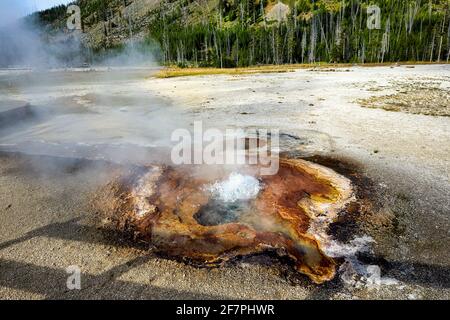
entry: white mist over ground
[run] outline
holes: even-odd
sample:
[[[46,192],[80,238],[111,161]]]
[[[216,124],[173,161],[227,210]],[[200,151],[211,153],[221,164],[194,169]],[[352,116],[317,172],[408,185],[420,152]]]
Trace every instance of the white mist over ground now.
[[[169,148],[171,134],[176,128],[185,127],[186,123],[179,111],[166,100],[158,97],[145,88],[145,78],[152,74],[152,69],[137,69],[129,69],[97,71],[93,70],[81,71],[45,71],[41,72],[21,71],[0,71],[0,116],[9,109],[12,101],[22,101],[29,104],[29,114],[20,121],[5,121],[0,127],[0,150],[22,151],[27,153],[109,160],[117,162],[146,160],[151,161],[159,154],[153,148]]]
[[[38,15],[31,13],[59,4],[67,3],[67,0],[49,0],[36,5],[29,4],[32,1],[23,1],[1,0],[0,5],[0,68],[26,68],[36,70],[40,70],[60,68],[77,68],[89,65],[123,67],[146,66],[155,66],[154,54],[159,55],[159,44],[148,39],[144,40],[130,39],[121,47],[106,49],[94,55],[87,44],[86,35],[77,30],[69,31],[64,22],[58,29],[53,25],[43,25],[40,21]]]
[[[159,48],[157,44],[131,40],[116,50],[107,50],[94,57],[83,41],[84,36],[80,31],[57,30],[52,30],[51,34],[31,17],[24,16],[44,7],[68,1],[56,0],[32,6],[26,1],[1,0],[0,8],[0,150],[25,152],[33,154],[88,158],[116,161],[150,160],[157,153],[145,150],[149,148],[168,147],[172,131],[185,125],[178,112],[173,110],[167,100],[162,99],[143,86],[147,77],[151,76],[156,65],[153,55]],[[91,63],[100,67],[88,68]]]
[[[36,20],[37,16],[30,15],[33,11],[38,10],[37,6],[30,5],[29,1],[18,1],[2,0],[0,7],[0,68],[28,68],[39,69],[52,68],[64,66],[79,66],[83,64],[84,58],[82,54],[83,50],[83,46],[79,32],[68,32],[62,28],[59,30],[52,30],[52,35]]]
[[[227,180],[217,182],[212,185],[206,188],[212,193],[214,197],[226,203],[233,203],[233,202],[249,200],[256,198],[260,191],[261,187],[259,180],[251,176],[243,175],[239,173],[234,172],[230,174]]]

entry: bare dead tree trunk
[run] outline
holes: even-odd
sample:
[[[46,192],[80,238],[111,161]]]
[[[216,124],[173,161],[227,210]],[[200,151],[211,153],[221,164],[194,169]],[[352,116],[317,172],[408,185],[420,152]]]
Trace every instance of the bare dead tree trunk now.
[[[430,51],[430,62],[432,62],[434,54],[435,40],[435,36],[436,30],[434,30],[432,40]]]
[[[437,62],[440,62],[441,54],[442,46],[443,42],[443,38],[441,35],[440,40],[438,52],[438,55]]]

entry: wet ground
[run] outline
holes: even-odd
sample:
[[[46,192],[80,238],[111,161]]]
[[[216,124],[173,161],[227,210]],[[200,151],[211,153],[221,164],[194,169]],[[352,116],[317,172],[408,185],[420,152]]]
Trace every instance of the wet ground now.
[[[3,122],[0,131],[0,216],[0,296],[5,299],[18,298],[163,298],[348,299],[353,298],[446,299],[450,297],[450,253],[447,247],[450,239],[449,204],[449,118],[363,108],[356,101],[376,96],[395,95],[396,83],[420,83],[431,77],[445,90],[448,83],[449,66],[422,66],[414,68],[352,68],[347,72],[298,71],[294,73],[244,76],[205,76],[193,78],[153,79],[145,72],[111,76],[107,73],[65,73],[48,76],[0,74],[2,110],[11,112],[8,101],[14,100],[17,107],[31,106],[32,118],[17,112],[18,120]],[[236,260],[220,268],[200,268],[156,254],[150,249],[102,229],[89,201],[98,188],[106,183],[118,165],[128,161],[142,163],[154,156],[153,150],[165,144],[166,133],[178,126],[187,127],[196,119],[203,119],[208,127],[229,127],[280,128],[285,136],[281,143],[292,155],[323,164],[350,178],[358,188],[361,204],[341,216],[331,230],[340,245],[329,249],[341,256],[337,260],[342,266],[335,280],[322,285],[314,285],[309,279],[294,272],[291,264],[270,255],[260,255]],[[67,291],[66,267],[78,265],[82,271],[82,291]],[[432,104],[432,100],[424,100],[423,104]]]

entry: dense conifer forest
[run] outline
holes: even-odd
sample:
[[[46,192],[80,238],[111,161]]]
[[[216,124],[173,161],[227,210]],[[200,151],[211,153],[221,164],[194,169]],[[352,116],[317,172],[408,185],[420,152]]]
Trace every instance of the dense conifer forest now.
[[[284,1],[262,0],[154,0],[158,4],[148,12],[149,22],[146,26],[147,39],[156,40],[160,47],[160,58],[163,63],[191,66],[237,67],[262,64],[283,64],[325,62],[374,63],[405,61],[448,62],[450,54],[450,0],[444,0],[294,0]],[[87,21],[98,23],[106,22],[122,8],[129,6],[134,0],[79,0],[85,28],[89,28]],[[49,23],[64,14],[65,6],[38,13],[42,23]],[[369,8],[375,5],[379,7],[379,25],[374,28],[368,28],[368,19],[376,24],[376,13]],[[92,48],[95,50],[113,46],[104,41],[103,48]]]
[[[448,61],[450,37],[449,1],[414,0],[406,1],[391,0],[367,1],[346,0],[340,1],[316,1],[304,0],[284,2],[290,6],[290,11],[284,21],[269,21],[265,16],[272,3],[266,0],[246,0],[240,1],[220,0],[216,10],[212,10],[196,21],[186,19],[183,5],[174,6],[169,3],[163,3],[151,28],[152,34],[161,44],[166,61],[179,64],[193,64],[222,67],[241,66],[260,64],[307,63],[318,62],[374,62],[397,61]],[[370,29],[367,25],[368,14],[367,10],[370,4],[376,4],[381,8],[379,29]]]

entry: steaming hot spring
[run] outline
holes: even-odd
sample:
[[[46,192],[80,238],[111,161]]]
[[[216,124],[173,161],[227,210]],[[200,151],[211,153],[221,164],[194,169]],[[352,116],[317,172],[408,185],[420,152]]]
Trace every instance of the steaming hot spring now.
[[[188,166],[173,167],[156,165],[130,170],[114,179],[101,193],[96,202],[97,210],[109,220],[115,228],[151,245],[166,255],[185,259],[206,266],[212,266],[236,257],[271,251],[291,258],[297,271],[306,275],[318,284],[332,279],[335,274],[335,261],[324,253],[329,239],[326,232],[328,226],[353,198],[352,186],[348,179],[325,167],[302,160],[281,158],[278,174],[271,176],[260,176],[255,168],[250,166],[234,171]]]

